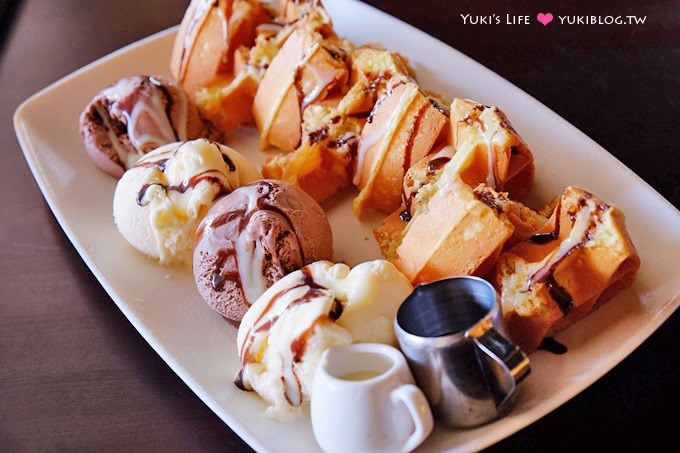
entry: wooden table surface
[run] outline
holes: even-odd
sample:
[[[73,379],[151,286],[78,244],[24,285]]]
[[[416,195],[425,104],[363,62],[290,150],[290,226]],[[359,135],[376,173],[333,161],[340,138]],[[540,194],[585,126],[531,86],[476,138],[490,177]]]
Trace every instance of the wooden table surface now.
[[[38,189],[16,139],[11,120],[16,107],[31,94],[97,58],[180,21],[188,2],[180,0],[119,0],[115,2],[70,0],[12,0],[0,2],[0,137],[2,161],[0,176],[0,451],[249,451],[249,447],[203,404],[146,343],[107,295],[65,236]],[[578,15],[634,15],[646,17],[644,25],[538,25],[534,19],[539,8],[531,1],[474,2],[369,0],[369,2],[457,48],[528,92],[606,148],[678,208],[680,201],[680,9],[679,1],[599,2],[569,2],[554,13]],[[491,447],[488,451],[646,450],[650,443],[676,440],[674,416],[678,407],[680,314],[675,313],[648,340],[595,384],[541,420]],[[461,14],[484,15],[530,15],[533,25],[465,25]]]

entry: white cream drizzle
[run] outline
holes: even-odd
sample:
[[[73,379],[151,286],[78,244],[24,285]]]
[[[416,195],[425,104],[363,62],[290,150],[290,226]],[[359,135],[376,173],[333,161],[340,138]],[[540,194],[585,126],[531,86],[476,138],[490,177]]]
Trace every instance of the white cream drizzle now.
[[[302,112],[310,104],[316,100],[336,78],[336,73],[332,70],[321,71],[316,65],[308,65],[307,68],[311,71],[316,83],[313,90],[304,96],[301,106]]]
[[[155,88],[147,102],[141,100],[135,103],[131,112],[125,111],[124,113],[127,118],[128,136],[131,142],[140,152],[146,148],[154,148],[160,144],[171,143],[177,139],[169,119],[165,112],[162,96]],[[155,129],[148,130],[142,126],[142,120],[144,117],[151,118]]]
[[[228,30],[229,28],[228,23],[228,19],[225,14],[225,11],[221,8],[217,7],[216,9],[221,21],[222,34],[223,42],[227,44],[227,48],[229,41],[229,34]],[[230,51],[234,51],[231,48]],[[225,57],[229,54],[225,54]]]
[[[302,393],[300,387],[300,382],[295,373],[295,368],[293,360],[293,355],[290,353],[286,353],[282,358],[282,368],[281,372],[284,388],[284,394],[286,398],[291,406],[298,406],[302,404]]]
[[[259,227],[252,220],[246,227],[245,231],[236,238],[235,244],[238,272],[240,276],[241,286],[248,304],[252,304],[266,289],[266,284],[263,274],[264,251],[262,246],[259,242]]]
[[[183,81],[187,68],[187,61],[188,61],[196,41],[194,38],[200,29],[200,27],[207,17],[208,12],[214,5],[217,0],[203,0],[197,2],[196,6],[190,19],[183,40],[183,52],[181,60],[179,63],[178,74],[178,79]]]
[[[483,132],[487,147],[487,171],[486,184],[493,189],[497,189],[496,166],[496,155],[494,147],[494,139],[498,131],[496,128],[490,136],[488,129]]]
[[[135,153],[129,153],[122,144],[114,131],[111,123],[109,120],[109,113],[99,105],[95,104],[95,108],[103,122],[109,139],[116,154],[126,169],[134,165],[141,154]]]
[[[307,62],[315,50],[319,45],[319,41],[317,41],[309,48],[307,52],[302,53],[294,70],[290,72],[286,78],[280,82],[281,86],[285,87],[285,89],[280,90],[270,110],[265,122],[263,124],[261,135],[263,142],[266,142],[275,118],[278,113],[285,98],[290,90],[294,88],[297,75],[300,67]],[[264,147],[265,143],[261,143],[261,147]]]
[[[352,181],[355,185],[359,185],[361,181],[362,170],[368,150],[377,142],[381,140],[381,147],[376,155],[377,157],[373,162],[370,174],[373,174],[375,169],[381,164],[392,140],[385,140],[384,137],[391,137],[394,133],[400,120],[410,104],[417,94],[417,90],[413,90],[410,94],[401,104],[402,108],[396,108],[391,111],[387,122],[383,123],[384,126],[376,129],[365,135],[362,133],[359,143],[357,153],[357,170]],[[375,120],[378,112],[381,108],[388,96],[393,95],[392,89],[389,89],[384,96],[376,103],[371,114]],[[371,180],[368,180],[364,189],[365,190],[372,185]],[[367,130],[365,125],[364,130]]]
[[[528,284],[530,290],[534,284],[545,280],[559,262],[579,247],[582,247],[588,240],[587,236],[595,213],[597,209],[590,200],[586,200],[586,204],[575,215],[575,219],[568,237],[560,244],[559,248],[555,250],[544,259],[544,264],[529,277]],[[559,223],[559,218],[555,220]]]
[[[432,161],[439,158],[452,158],[456,151],[455,147],[451,145],[448,145],[444,146],[433,154],[431,156],[428,161]]]
[[[244,295],[249,304],[254,303],[267,288],[267,282],[263,274],[265,254],[265,246],[263,242],[267,240],[267,232],[263,230],[262,222],[258,220],[257,202],[259,198],[256,191],[247,191],[248,203],[246,214],[253,213],[249,219],[249,222],[244,231],[235,240],[235,248],[238,270]],[[269,210],[260,214],[276,217],[288,230],[297,234],[294,228],[285,217],[278,213]],[[274,244],[270,244],[274,256],[275,255]]]
[[[243,366],[249,365],[248,357],[254,354],[254,351],[262,347],[263,342],[268,342],[274,324],[281,322],[287,324],[291,321],[286,318],[287,312],[300,301],[306,298],[310,289],[304,279],[300,278],[295,281],[291,280],[289,286],[280,293],[273,295],[273,300],[267,301],[268,305],[266,310],[262,311],[245,335],[240,353],[240,359]],[[300,379],[296,374],[296,367],[294,353],[291,343],[290,347],[275,347],[280,356],[280,373],[284,396],[291,406],[298,406],[302,404],[303,398]],[[332,293],[327,289],[323,289],[320,294],[314,296],[308,301],[311,311],[294,324],[290,330],[291,334],[287,340],[298,340],[308,329],[313,328],[321,317],[327,315],[325,307],[332,308]],[[249,374],[246,370],[244,374],[244,383],[247,388],[252,388]],[[269,345],[268,349],[276,346]]]
[[[176,125],[177,133],[173,127],[172,121],[166,113],[164,95],[159,86],[160,82],[148,77],[150,90],[144,90],[130,110],[128,106],[121,105],[124,98],[139,87],[133,86],[139,82],[139,78],[132,77],[122,79],[112,86],[102,91],[101,95],[110,100],[110,115],[126,118],[128,139],[140,155],[149,150],[164,144],[187,139],[188,98],[181,90],[175,90],[178,94],[177,98],[167,100],[167,102],[178,101],[178,121]],[[106,125],[110,137],[119,156],[124,161],[129,160],[121,156],[121,152],[127,154],[112,129],[108,118],[109,114],[97,108]],[[143,123],[144,119],[151,120]]]
[[[236,260],[242,288],[245,297],[250,305],[265,291],[266,287],[262,273],[264,256],[264,252],[258,244],[258,234],[255,230],[258,226],[250,220],[244,232],[238,235],[235,241]],[[256,209],[258,200],[257,193],[253,193],[247,192],[248,202],[246,214],[252,212]]]

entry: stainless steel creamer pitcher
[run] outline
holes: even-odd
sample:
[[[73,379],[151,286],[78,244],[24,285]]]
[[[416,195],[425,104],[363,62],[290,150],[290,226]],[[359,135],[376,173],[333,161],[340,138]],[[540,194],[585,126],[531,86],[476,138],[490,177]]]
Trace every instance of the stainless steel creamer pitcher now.
[[[469,276],[459,276],[419,285],[400,307],[395,320],[395,330],[399,343],[417,382],[427,397],[435,418],[450,426],[459,427],[470,427],[480,425],[502,416],[508,412],[517,393],[518,384],[530,373],[529,359],[519,348],[507,339],[502,321],[500,303],[494,287],[483,279]]]

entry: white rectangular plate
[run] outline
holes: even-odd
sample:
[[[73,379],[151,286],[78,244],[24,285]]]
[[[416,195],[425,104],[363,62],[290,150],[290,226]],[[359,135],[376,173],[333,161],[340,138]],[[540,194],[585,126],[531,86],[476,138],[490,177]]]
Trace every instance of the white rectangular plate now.
[[[642,266],[634,286],[556,338],[570,348],[566,355],[553,355],[541,350],[531,355],[533,373],[523,383],[514,410],[507,417],[480,428],[460,431],[438,426],[419,450],[426,451],[475,451],[486,447],[518,431],[575,396],[625,358],[674,312],[680,302],[680,278],[677,258],[680,254],[680,213],[648,185],[597,144],[526,93],[460,53],[420,31],[359,2],[325,0],[338,34],[357,44],[377,42],[408,57],[422,86],[450,96],[466,97],[503,108],[535,155],[537,179],[533,192],[538,200],[546,201],[573,183],[618,206],[626,213],[629,230],[642,258]],[[98,90],[122,77],[137,74],[169,75],[169,56],[176,29],[170,29],[127,47],[89,65],[32,96],[15,113],[15,129],[29,165],[51,209],[79,253],[123,313],[165,361],[212,410],[257,451],[318,451],[308,418],[290,423],[273,422],[264,416],[265,405],[255,393],[239,391],[232,382],[239,368],[235,342],[236,330],[216,314],[199,298],[189,269],[163,267],[133,250],[116,230],[112,217],[112,199],[116,181],[96,168],[86,155],[78,131],[78,115]],[[324,204],[335,232],[335,259],[352,265],[381,256],[371,234],[372,222],[359,223],[351,214],[351,192]],[[226,141],[259,165],[265,156],[257,148],[257,132],[245,127]]]

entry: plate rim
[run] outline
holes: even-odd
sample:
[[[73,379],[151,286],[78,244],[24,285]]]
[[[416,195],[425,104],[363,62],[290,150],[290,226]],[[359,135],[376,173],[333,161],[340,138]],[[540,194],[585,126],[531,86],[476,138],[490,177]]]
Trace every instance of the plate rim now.
[[[67,221],[60,210],[56,207],[56,196],[52,189],[46,184],[43,170],[39,164],[39,157],[28,139],[29,127],[25,117],[34,104],[39,104],[44,97],[100,65],[112,61],[134,49],[143,47],[176,32],[179,24],[152,34],[103,56],[48,85],[25,100],[16,109],[13,118],[14,128],[22,150],[35,179],[55,218],[90,270],[118,307],[135,328],[170,367],[213,412],[247,443],[258,450],[268,450],[241,422],[229,415],[226,420],[220,403],[197,384],[190,374],[173,360],[167,360],[171,353],[162,345],[157,343],[147,330],[140,327],[141,321],[131,312],[118,293],[109,283],[102,271],[90,258],[83,245],[67,225]],[[529,421],[518,427],[510,426],[500,428],[501,434],[488,441],[465,444],[470,448],[484,448],[513,434],[551,412],[582,392],[624,359],[653,333],[677,310],[679,294],[664,304],[654,320],[655,327],[648,331],[642,340],[631,338],[626,347],[617,347],[616,360],[610,360],[611,364],[590,375],[591,379],[576,392],[555,400],[546,411],[543,405],[534,406],[533,411],[538,413],[528,417]],[[454,51],[471,63],[479,66],[518,90],[534,102],[551,112],[565,124],[569,126],[572,132],[577,132],[601,149],[634,178],[679,215],[680,211],[638,175],[585,134],[535,98],[499,75],[456,49],[419,29],[370,5],[354,2],[371,9],[374,14],[381,14],[419,33],[428,39],[435,40],[446,48]]]

